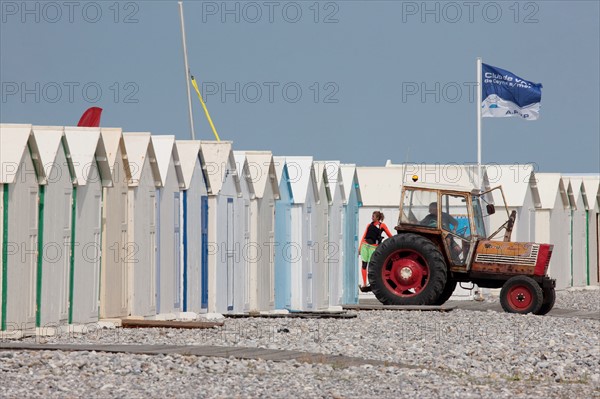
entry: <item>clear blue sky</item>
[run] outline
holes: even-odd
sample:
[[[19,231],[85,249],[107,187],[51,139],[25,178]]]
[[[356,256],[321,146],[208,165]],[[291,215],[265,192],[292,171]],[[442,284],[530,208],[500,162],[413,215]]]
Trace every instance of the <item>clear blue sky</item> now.
[[[475,2],[347,1],[326,2],[304,1],[213,2],[184,1],[190,68],[203,85],[209,109],[222,139],[233,140],[236,150],[267,149],[279,155],[309,155],[365,165],[383,165],[388,158],[396,162],[476,162],[476,125],[474,91],[476,57],[543,85],[541,119],[530,123],[516,118],[484,118],[483,123],[483,162],[510,163],[535,162],[542,172],[600,172],[600,7],[598,1]],[[52,125],[75,125],[82,112],[91,105],[105,108],[101,125],[122,127],[126,131],[150,131],[155,134],[173,134],[182,139],[190,138],[178,11],[176,1],[118,2],[27,2],[2,0],[0,38],[1,122]],[[208,140],[213,137],[196,97],[192,98],[197,137]]]

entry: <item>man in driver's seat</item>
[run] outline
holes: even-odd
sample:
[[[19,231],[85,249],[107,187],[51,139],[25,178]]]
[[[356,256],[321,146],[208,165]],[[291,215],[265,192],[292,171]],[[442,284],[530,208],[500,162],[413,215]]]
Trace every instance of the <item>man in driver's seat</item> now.
[[[419,224],[429,227],[437,227],[437,215],[438,211],[437,202],[432,202],[429,206],[429,213]],[[459,223],[454,217],[445,212],[442,212],[442,228],[445,230],[450,231],[456,234]],[[463,263],[460,259],[460,255],[462,251],[460,247],[451,236],[447,236],[447,241],[453,261],[456,263]]]

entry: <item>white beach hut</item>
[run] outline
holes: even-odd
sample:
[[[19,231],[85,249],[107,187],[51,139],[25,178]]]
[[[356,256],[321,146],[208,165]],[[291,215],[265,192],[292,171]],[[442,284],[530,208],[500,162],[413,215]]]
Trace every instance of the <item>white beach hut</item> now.
[[[242,180],[246,179],[251,187],[250,216],[250,247],[244,253],[250,262],[249,274],[246,278],[249,282],[249,294],[250,310],[259,310],[264,311],[273,309],[275,305],[275,272],[274,268],[275,234],[275,202],[280,198],[279,189],[272,153],[268,151],[246,151],[245,155],[246,159],[246,170]]]
[[[553,244],[553,250],[548,271],[549,276],[556,279],[556,289],[562,289],[570,286],[571,275],[570,270],[570,205],[564,180],[559,173],[535,173],[534,178],[531,182],[531,189],[536,209],[534,238],[536,242]]]
[[[318,222],[324,222],[323,216],[318,214],[319,191],[312,157],[286,157],[286,162],[294,202],[291,211],[291,241],[293,248],[290,248],[291,286],[291,309],[296,310],[321,310],[328,307],[327,287],[323,282],[328,278],[318,253],[317,243],[320,238],[318,234]]]
[[[102,199],[102,189],[112,184],[110,170],[105,147],[98,128],[74,127],[65,127],[63,139],[73,182],[72,249],[70,264],[69,297],[69,323],[85,323],[97,321],[99,314],[100,265],[101,259]]]
[[[509,213],[514,210],[517,214],[511,237],[511,241],[530,242],[535,241],[533,234],[533,226],[535,226],[535,208],[530,187],[533,171],[533,165],[526,164],[516,165],[489,165],[485,167],[484,178],[485,184],[490,188],[502,186]],[[494,198],[497,208],[497,212],[490,216],[490,232],[493,232],[507,220],[507,216],[504,210],[503,199],[494,191]],[[503,237],[501,233],[496,239],[502,240]]]
[[[363,204],[359,211],[359,226],[358,235],[360,240],[366,227],[371,221],[371,216],[374,211],[380,211],[384,213],[385,218],[384,222],[392,229],[397,225],[399,214],[400,199],[404,176],[404,169],[401,165],[397,167],[358,167],[356,168]]]
[[[41,166],[39,152],[32,131],[31,125],[22,125],[0,124],[0,241],[2,248],[0,282],[1,299],[0,314],[2,331],[18,331],[34,329],[36,325],[36,291],[38,260],[38,204],[39,184],[45,181],[44,170]]]
[[[158,209],[157,226],[158,236],[157,245],[158,249],[157,258],[156,286],[157,292],[156,312],[159,317],[176,317],[181,310],[182,273],[181,262],[181,190],[184,184],[178,152],[173,134],[163,136],[151,136],[162,184],[158,192]]]
[[[587,229],[586,216],[586,208],[585,203],[588,198],[584,198],[585,192],[582,188],[584,183],[580,177],[567,177],[569,181],[567,192],[569,200],[570,208],[571,252],[570,266],[571,272],[571,286],[579,287],[587,285],[587,278],[586,274],[587,258],[586,231]]]
[[[128,200],[128,230],[129,242],[127,246],[128,252],[123,266],[127,268],[128,298],[129,316],[151,317],[156,315],[156,294],[157,240],[157,218],[158,210],[157,191],[161,184],[161,178],[150,133],[122,133],[127,153],[131,176],[129,183]]]
[[[244,278],[243,271],[240,267],[240,242],[236,240],[236,229],[243,230],[243,226],[238,226],[238,217],[235,203],[241,195],[241,189],[232,148],[232,143],[228,141],[201,141],[200,154],[207,184],[208,204],[208,223],[207,227],[208,241],[208,312],[243,312],[243,306],[236,306],[244,297],[243,286]]]
[[[256,287],[256,283],[251,279],[251,259],[254,258],[255,244],[252,240],[251,235],[252,222],[253,216],[251,208],[251,198],[255,198],[254,188],[251,182],[245,154],[243,151],[233,151],[235,163],[236,172],[239,178],[240,188],[240,193],[238,197],[234,202],[235,207],[234,212],[235,221],[234,236],[235,245],[234,254],[234,274],[233,286],[228,286],[233,290],[232,295],[234,299],[233,305],[233,309],[240,309],[244,311],[250,310],[250,297],[251,285]]]
[[[38,283],[41,288],[38,292],[37,299],[37,321],[38,327],[44,328],[68,323],[70,265],[72,242],[73,187],[63,139],[64,127],[34,126],[32,128],[40,153],[40,159],[43,165],[48,183],[40,187],[39,239],[42,243],[37,277]]]
[[[130,243],[128,237],[128,187],[131,176],[121,128],[101,128],[101,136],[104,143],[112,178],[112,186],[103,189],[102,228],[102,246],[100,292],[100,318],[126,317],[128,313],[128,269],[125,265],[130,261],[129,257],[135,247],[135,243]]]
[[[339,161],[320,161],[315,163],[316,176],[321,176],[326,189],[325,196],[320,196],[322,203],[325,199],[328,204],[328,218],[326,240],[322,246],[323,261],[328,271],[328,293],[330,306],[338,306],[342,304],[344,271],[343,260],[345,255],[344,236],[345,217],[344,206],[346,202],[346,195]]]
[[[187,312],[204,313],[207,307],[206,298],[203,302],[203,293],[207,293],[206,280],[208,271],[207,266],[207,237],[203,230],[206,225],[208,217],[207,190],[200,158],[200,141],[178,140],[176,142],[184,183],[182,194],[183,240],[183,262],[182,311]]]
[[[274,157],[273,161],[278,184],[279,194],[279,199],[275,205],[275,243],[274,247],[275,281],[275,309],[291,309],[291,268],[292,254],[301,252],[292,241],[291,232],[293,197],[287,166],[285,161],[285,157]]]
[[[359,210],[362,205],[362,199],[355,164],[343,164],[340,166],[345,193],[343,237],[343,252],[342,261],[343,267],[342,304],[358,304],[358,271],[360,267],[357,258],[359,226],[358,223]]]
[[[595,177],[591,176],[583,178],[583,188],[585,191],[584,199],[586,200],[586,243],[587,251],[586,274],[587,280],[585,285],[598,285],[600,282],[600,195],[600,177]]]

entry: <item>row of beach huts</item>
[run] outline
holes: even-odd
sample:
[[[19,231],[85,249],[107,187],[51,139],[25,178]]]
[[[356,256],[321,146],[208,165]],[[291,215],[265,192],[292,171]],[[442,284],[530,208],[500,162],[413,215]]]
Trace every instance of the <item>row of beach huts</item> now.
[[[0,240],[2,247],[0,283],[1,305],[1,331],[42,328],[49,325],[84,324],[107,318],[167,318],[192,317],[199,313],[235,313],[279,310],[315,311],[358,302],[359,277],[358,241],[374,210],[383,210],[390,228],[396,225],[401,188],[415,174],[421,182],[476,187],[478,170],[472,165],[388,164],[382,167],[359,167],[334,161],[314,161],[311,156],[276,157],[269,151],[234,151],[231,142],[176,140],[174,136],[122,132],[120,128],[85,128],[0,124]],[[519,212],[513,235],[514,240],[548,242],[555,245],[550,271],[560,287],[598,284],[600,272],[598,246],[600,192],[598,175],[569,176],[534,172],[532,165],[487,165],[482,176],[484,187],[503,186],[509,209]],[[469,297],[469,292],[458,288],[456,295]],[[502,223],[500,211],[490,225]]]

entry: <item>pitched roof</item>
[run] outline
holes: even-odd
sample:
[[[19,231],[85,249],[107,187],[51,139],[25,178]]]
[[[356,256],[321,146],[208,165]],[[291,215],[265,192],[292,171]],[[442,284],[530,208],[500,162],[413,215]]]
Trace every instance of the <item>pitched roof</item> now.
[[[0,183],[5,184],[11,184],[15,182],[16,174],[18,170],[18,166],[27,148],[29,142],[31,147],[35,147],[35,151],[31,150],[35,163],[35,158],[39,157],[34,136],[31,134],[32,126],[27,124],[0,124]],[[37,178],[42,182],[45,177],[39,162],[36,162],[36,172],[40,172],[43,174]]]
[[[362,197],[355,164],[341,164],[340,167],[342,179],[346,196],[344,203],[347,204],[352,190],[355,190],[357,195],[357,202],[362,206]]]
[[[190,189],[194,171],[196,166],[196,162],[199,158],[200,146],[200,141],[196,140],[176,140],[176,144],[180,162],[184,183],[184,189]],[[199,171],[197,172],[201,173],[203,172]]]
[[[600,206],[600,176],[598,177],[584,177],[583,181],[584,191],[585,189],[586,206],[588,210],[593,209]]]
[[[221,191],[223,183],[228,174],[232,174],[237,192],[241,194],[241,189],[240,182],[235,163],[235,159],[233,154],[231,141],[200,141],[200,151],[203,167],[205,171],[205,176],[207,180],[207,189],[209,194],[217,195]]]
[[[535,173],[532,175],[531,188],[537,207],[541,209],[553,209],[554,207],[556,197],[559,191],[562,180],[560,173]]]
[[[175,145],[175,135],[152,135],[152,141],[160,175],[162,186],[164,186],[166,182],[170,162],[173,162],[175,169],[177,182],[179,187],[184,187],[184,182],[177,148]]]
[[[251,182],[253,186],[253,191],[257,198],[263,198],[268,184],[270,184],[275,198],[279,198],[279,186],[272,154],[270,151],[248,151],[245,153]]]
[[[123,132],[123,138],[127,152],[131,171],[131,179],[129,185],[131,187],[137,187],[139,184],[144,163],[147,157],[149,162],[150,168],[155,186],[161,186],[162,184],[153,144],[151,138],[151,133],[147,132]]]
[[[312,189],[314,194],[315,202],[319,201],[319,195],[315,171],[313,164],[313,158],[310,156],[292,156],[290,157],[286,157],[286,162],[293,198],[294,204],[302,204],[306,202],[309,190]]]
[[[273,159],[274,166],[278,184],[281,184],[281,179],[283,175],[283,170],[285,166],[285,157],[279,156],[274,156]]]
[[[86,185],[92,169],[90,165],[97,162],[99,176],[103,185],[110,186],[112,178],[104,144],[100,134],[100,128],[88,127],[64,127],[64,141],[68,159],[71,170],[74,177],[73,182],[75,185],[82,186]],[[97,176],[92,176],[92,178],[97,178]]]
[[[315,174],[317,178],[317,184],[319,187],[323,178],[330,203],[336,195],[337,190],[341,190],[340,194],[343,202],[347,201],[343,185],[343,181],[341,176],[340,165],[339,161],[314,161]]]
[[[38,146],[40,159],[46,177],[56,176],[60,176],[64,173],[66,173],[68,177],[70,172],[67,165],[60,165],[55,161],[61,144],[64,128],[56,126],[33,126],[32,131]]]

